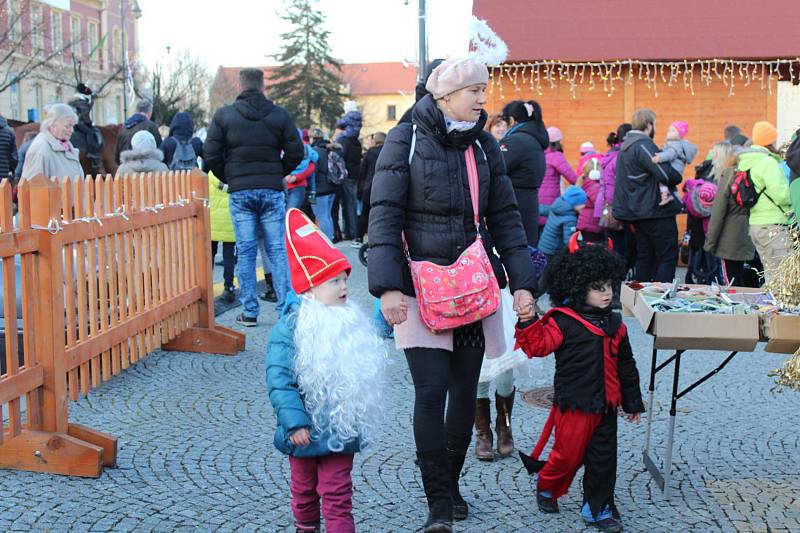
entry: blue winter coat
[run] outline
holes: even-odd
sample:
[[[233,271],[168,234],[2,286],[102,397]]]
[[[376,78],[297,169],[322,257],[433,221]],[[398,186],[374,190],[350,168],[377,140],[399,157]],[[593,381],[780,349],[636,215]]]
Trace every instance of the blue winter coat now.
[[[555,255],[563,248],[568,245],[569,240],[572,234],[576,231],[578,214],[573,207],[566,202],[563,198],[559,197],[549,206],[544,205],[540,206],[540,214],[547,216],[547,221],[538,244],[539,250],[549,256]]]
[[[202,158],[203,154],[203,141],[196,137],[193,137],[194,129],[194,123],[189,113],[185,112],[178,112],[173,118],[170,125],[170,131],[169,135],[161,144],[160,148],[164,154],[163,161],[169,166],[173,159],[179,141],[189,141],[197,156]]]
[[[269,397],[277,418],[277,426],[274,437],[274,445],[281,453],[302,458],[323,456],[332,453],[327,444],[331,432],[322,424],[322,434],[311,433],[312,441],[307,447],[294,446],[288,438],[297,430],[305,428],[311,431],[312,421],[304,406],[304,400],[299,391],[294,368],[295,345],[294,340],[294,331],[300,303],[299,297],[290,291],[281,317],[271,332],[266,361],[266,378]],[[353,454],[361,450],[359,440],[348,442],[340,453]]]

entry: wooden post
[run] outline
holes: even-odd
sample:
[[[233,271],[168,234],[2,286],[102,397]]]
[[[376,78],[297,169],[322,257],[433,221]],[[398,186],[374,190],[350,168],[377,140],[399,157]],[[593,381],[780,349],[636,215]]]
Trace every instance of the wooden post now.
[[[216,324],[214,312],[213,291],[213,268],[210,250],[210,214],[208,206],[208,176],[196,168],[189,176],[191,196],[191,200],[200,206],[199,213],[192,222],[191,237],[193,241],[195,263],[197,267],[197,280],[201,294],[198,304],[199,316],[197,325],[188,329],[171,341],[163,346],[164,350],[214,353],[228,355],[233,355],[245,349],[245,335],[229,328]]]

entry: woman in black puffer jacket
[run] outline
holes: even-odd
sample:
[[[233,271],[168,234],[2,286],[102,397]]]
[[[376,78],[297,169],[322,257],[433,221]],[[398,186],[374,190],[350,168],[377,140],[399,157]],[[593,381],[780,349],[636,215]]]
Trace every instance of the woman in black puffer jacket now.
[[[504,156],[508,175],[511,180],[519,207],[529,246],[537,247],[539,235],[538,221],[539,213],[538,190],[544,177],[546,166],[544,150],[549,146],[549,137],[542,116],[541,106],[533,100],[525,102],[518,100],[505,105],[503,111],[510,128],[500,143],[500,148]]]
[[[414,435],[429,511],[425,532],[449,531],[452,518],[467,518],[467,506],[458,491],[458,479],[471,438],[475,412],[475,395],[483,354],[499,356],[505,349],[500,312],[480,322],[434,336],[421,322],[401,235],[405,235],[412,259],[430,261],[440,265],[451,265],[476,238],[464,150],[473,145],[479,174],[479,214],[481,226],[501,256],[520,316],[533,315],[532,291],[536,283],[515,196],[496,140],[483,129],[487,116],[483,110],[488,73],[486,66],[464,58],[447,60],[434,71],[426,85],[431,94],[418,101],[413,111],[413,124],[401,124],[390,131],[379,157],[371,194],[369,272],[370,293],[381,299],[381,310],[388,321],[395,326],[396,346],[404,349],[415,388]],[[506,274],[499,262],[494,269],[499,281],[504,282]],[[445,424],[445,402],[449,398]]]

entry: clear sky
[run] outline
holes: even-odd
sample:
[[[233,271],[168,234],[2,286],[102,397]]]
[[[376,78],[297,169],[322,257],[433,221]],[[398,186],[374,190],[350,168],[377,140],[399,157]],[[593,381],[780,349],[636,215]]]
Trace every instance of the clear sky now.
[[[288,28],[278,15],[284,8],[284,0],[138,0],[143,15],[139,22],[141,60],[147,65],[166,53],[167,45],[174,52],[187,48],[206,62],[212,72],[220,65],[227,66],[264,65],[275,61],[266,57],[279,51],[281,44],[280,34]],[[326,28],[331,32],[330,43],[333,55],[347,63],[415,60],[417,44],[417,0],[389,0],[320,0],[318,5],[327,16]],[[456,55],[466,52],[468,44],[467,27],[473,0],[427,0],[429,58]]]

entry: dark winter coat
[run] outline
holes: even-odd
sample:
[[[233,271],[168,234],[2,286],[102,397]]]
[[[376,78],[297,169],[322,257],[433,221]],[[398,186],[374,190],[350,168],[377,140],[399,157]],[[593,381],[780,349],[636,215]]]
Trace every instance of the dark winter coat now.
[[[133,137],[138,131],[145,130],[150,132],[154,137],[156,142],[156,146],[160,147],[162,139],[158,130],[158,126],[144,115],[140,113],[136,113],[127,119],[119,132],[117,140],[116,155],[115,157],[118,164],[120,160],[121,151],[126,151],[131,149],[131,142]]]
[[[490,133],[483,131],[486,119],[485,112],[474,128],[468,131],[447,133],[444,117],[431,96],[426,96],[415,105],[413,120],[417,128],[413,158],[409,165],[409,154],[412,131],[412,125],[401,124],[391,130],[378,159],[371,194],[371,209],[369,221],[370,257],[368,273],[370,292],[377,297],[388,291],[398,290],[409,296],[415,295],[401,237],[404,231],[412,259],[429,261],[441,265],[450,265],[476,238],[464,152],[468,146],[473,145],[479,176],[479,216],[489,233],[507,271],[512,291],[523,288],[533,291],[536,281],[515,197],[499,147]],[[506,274],[496,271],[499,280]]]
[[[376,168],[376,164],[383,145],[381,144],[370,148],[364,155],[360,171],[361,179],[359,182],[359,199],[366,204],[369,204],[373,180]]]
[[[530,190],[538,190],[544,177],[546,165],[544,150],[549,146],[549,137],[544,123],[531,120],[520,124],[511,129],[509,133],[500,142],[500,149],[504,157],[508,175],[515,190],[523,189]]]
[[[614,391],[607,390],[608,376],[607,362],[616,362],[616,373],[618,380],[621,406],[626,413],[641,413],[645,411],[641,395],[638,372],[625,325],[620,314],[598,309],[583,309],[579,312],[570,307],[556,307],[527,327],[517,328],[516,334],[517,342],[529,357],[543,357],[555,352],[556,368],[554,382],[553,404],[564,412],[577,409],[589,413],[603,413],[610,407],[616,408],[614,400],[609,407],[607,393],[614,396]],[[612,373],[609,377],[614,382]]]
[[[641,131],[633,130],[626,135],[617,159],[614,193],[613,214],[617,219],[624,221],[633,221],[674,217],[681,211],[682,205],[677,201],[673,201],[659,207],[660,197],[659,184],[664,184],[673,189],[682,181],[682,176],[668,163],[654,163],[651,158],[660,150],[649,136]]]
[[[86,122],[79,120],[76,124],[72,135],[70,141],[73,145],[77,149],[88,158],[91,163],[90,173],[94,175],[106,172],[102,165],[101,153],[103,144],[102,132],[90,122]]]
[[[168,166],[170,165],[174,156],[179,141],[190,143],[195,152],[198,157],[202,157],[203,141],[196,137],[193,137],[194,129],[194,124],[190,114],[184,112],[178,112],[171,122],[169,136],[163,142],[160,147],[164,155],[164,163]]]
[[[234,104],[224,106],[216,112],[208,128],[203,150],[205,164],[222,182],[227,183],[229,192],[254,189],[284,190],[283,179],[294,170],[304,157],[304,148],[291,116],[284,108],[275,105],[257,90],[248,90],[240,94]]]
[[[19,162],[15,134],[4,117],[0,117],[0,178],[6,178],[11,173],[15,171]]]
[[[348,173],[347,179],[359,181],[360,177],[362,158],[362,147],[361,143],[357,137],[340,136],[336,142],[341,145],[343,153],[342,153]]]
[[[555,200],[551,206],[540,206],[541,213],[548,218],[539,240],[538,247],[541,252],[550,256],[556,255],[559,251],[567,245],[572,234],[577,230],[578,214],[572,206],[566,202],[563,198],[560,197]]]
[[[15,175],[17,178],[21,177],[23,172],[26,154],[29,148],[35,139],[33,138],[26,142],[19,148],[18,157],[18,162],[16,168]]]
[[[313,149],[317,152],[318,156],[315,173],[316,179],[316,196],[319,197],[337,193],[338,187],[331,183],[328,178],[328,151],[332,149],[342,150],[339,145],[323,139],[315,141],[312,145]]]

